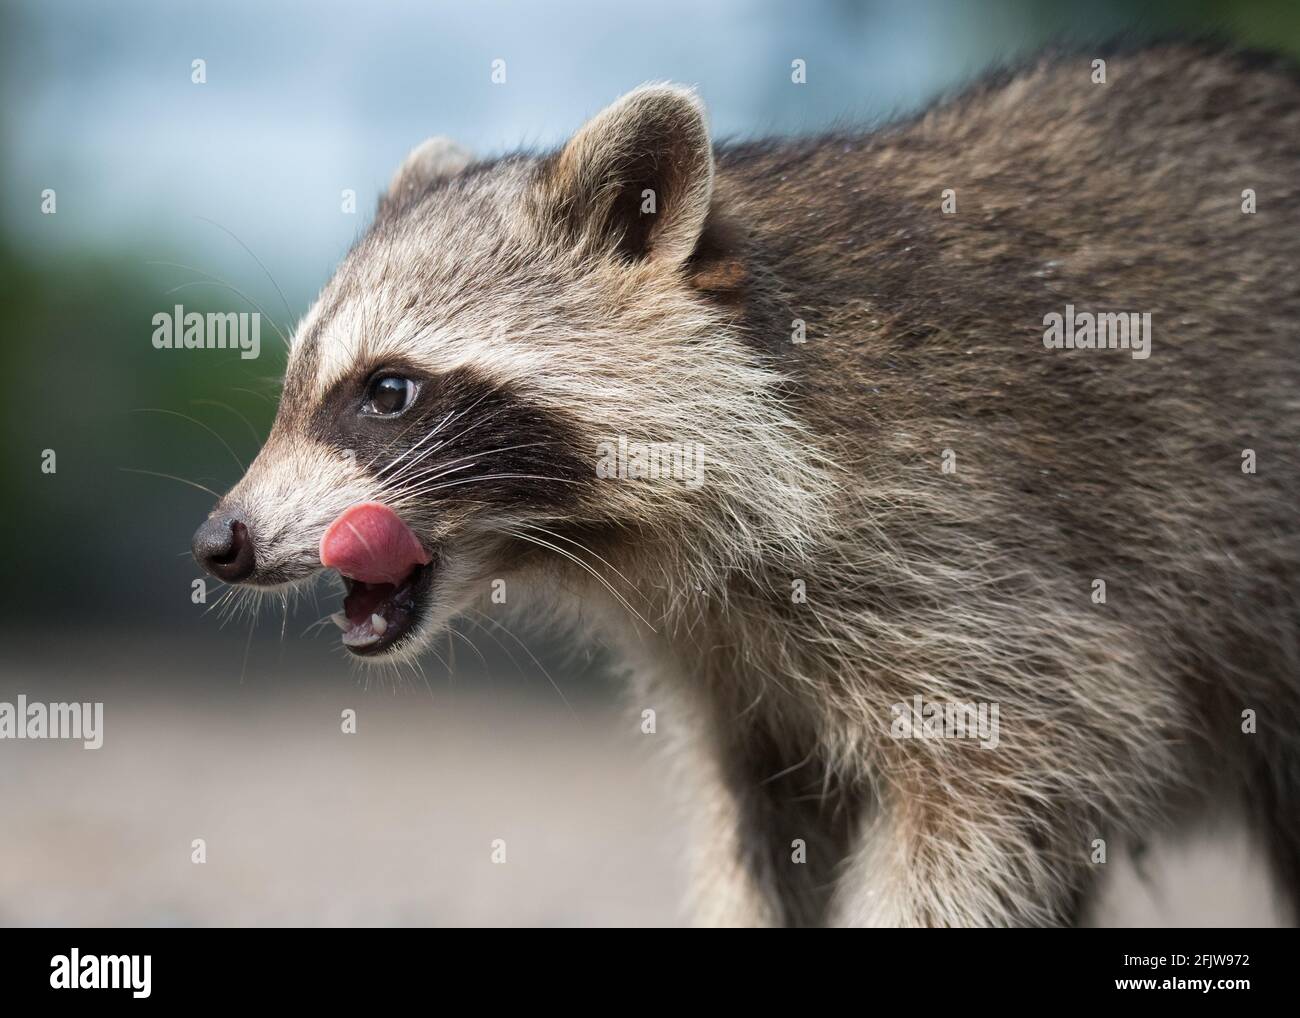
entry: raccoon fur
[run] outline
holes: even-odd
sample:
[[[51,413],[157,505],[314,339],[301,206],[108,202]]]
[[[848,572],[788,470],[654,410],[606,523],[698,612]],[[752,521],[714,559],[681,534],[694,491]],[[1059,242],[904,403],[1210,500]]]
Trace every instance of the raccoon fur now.
[[[1098,846],[1141,843],[1227,801],[1243,804],[1291,901],[1300,887],[1300,336],[1300,88],[1293,70],[1276,59],[1171,43],[1107,57],[1103,83],[1088,56],[1048,55],[878,130],[714,146],[697,95],[669,84],[640,87],[598,114],[558,151],[478,161],[446,139],[426,141],[399,168],[373,222],[294,333],[278,415],[264,449],[195,537],[195,556],[220,577],[265,588],[308,580],[330,562],[360,562],[340,624],[357,655],[390,662],[418,654],[458,616],[490,617],[492,580],[505,578],[512,603],[543,615],[570,614],[625,651],[636,670],[635,703],[655,708],[696,806],[694,917],[704,925],[1060,925],[1080,922],[1104,872]],[[698,477],[599,471],[600,452],[632,445],[694,449]],[[925,730],[922,704],[995,706],[995,740]],[[368,526],[408,550],[367,573]],[[1135,316],[1131,349],[1078,324]]]

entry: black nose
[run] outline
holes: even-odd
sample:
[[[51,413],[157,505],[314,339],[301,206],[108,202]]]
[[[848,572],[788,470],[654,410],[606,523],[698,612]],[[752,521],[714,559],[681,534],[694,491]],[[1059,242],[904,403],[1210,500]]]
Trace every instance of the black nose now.
[[[235,583],[247,579],[255,569],[255,558],[253,542],[246,526],[239,516],[226,513],[220,513],[206,520],[197,530],[192,540],[192,549],[195,560],[209,573],[226,582]]]

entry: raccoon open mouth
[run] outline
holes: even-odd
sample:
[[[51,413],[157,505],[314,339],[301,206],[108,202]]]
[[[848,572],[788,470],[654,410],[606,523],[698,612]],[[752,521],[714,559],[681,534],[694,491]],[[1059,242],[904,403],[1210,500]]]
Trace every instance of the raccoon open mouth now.
[[[397,644],[414,626],[432,579],[433,569],[428,564],[416,567],[409,576],[398,584],[374,584],[342,576],[347,589],[342,611],[330,616],[342,631],[342,642],[353,654],[364,655],[381,653]]]
[[[378,503],[361,503],[346,510],[327,528],[320,542],[321,565],[339,570],[347,590],[342,611],[330,616],[342,631],[342,642],[352,653],[363,656],[381,654],[398,644],[414,627],[434,574],[432,558],[405,523],[390,508]]]

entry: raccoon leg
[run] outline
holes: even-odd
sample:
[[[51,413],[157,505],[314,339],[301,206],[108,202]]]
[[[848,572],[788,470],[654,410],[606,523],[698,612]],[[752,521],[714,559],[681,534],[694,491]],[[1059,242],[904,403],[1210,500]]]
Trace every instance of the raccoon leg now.
[[[779,926],[780,910],[770,888],[763,884],[743,845],[740,807],[730,790],[719,780],[697,789],[695,825],[691,858],[689,905],[693,924],[700,927],[753,928]]]
[[[1288,752],[1275,752],[1258,766],[1257,775],[1248,792],[1255,809],[1256,820],[1268,852],[1274,876],[1292,923],[1300,923],[1300,743],[1285,747]]]
[[[674,671],[637,670],[643,701],[662,704],[677,774],[687,788],[692,823],[689,906],[696,926],[804,926],[825,924],[837,868],[850,848],[856,809],[849,804],[849,793],[826,765],[812,726],[796,721],[794,709],[782,712],[779,731],[770,718],[745,709],[750,700],[711,696],[705,682],[680,680]]]
[[[865,823],[856,848],[839,881],[831,917],[836,924],[875,927],[992,926],[1070,926],[1078,923],[1096,873],[1087,861],[1086,824],[1062,822],[1054,828],[1044,821],[1042,809],[1009,809],[1006,789],[990,785],[986,797],[963,795],[960,805],[947,799],[950,789],[934,789],[928,800],[914,790],[905,798],[891,796]]]
[[[777,740],[750,729],[722,744],[724,754],[719,760],[720,790],[724,790],[727,804],[723,827],[713,844],[722,850],[711,853],[708,870],[713,879],[724,876],[723,888],[734,888],[739,881],[748,891],[763,925],[798,926],[826,925],[838,868],[851,846],[855,811],[848,792],[824,764],[816,749],[804,753],[786,748]]]
[[[713,706],[695,685],[671,680],[676,674],[643,667],[636,671],[642,701],[659,704],[665,717],[674,719],[666,727],[673,750],[674,779],[685,786],[690,825],[688,912],[693,925],[705,927],[768,927],[781,924],[780,909],[761,868],[755,866],[745,841],[745,810],[734,779],[736,771],[719,750],[723,743],[715,737]]]

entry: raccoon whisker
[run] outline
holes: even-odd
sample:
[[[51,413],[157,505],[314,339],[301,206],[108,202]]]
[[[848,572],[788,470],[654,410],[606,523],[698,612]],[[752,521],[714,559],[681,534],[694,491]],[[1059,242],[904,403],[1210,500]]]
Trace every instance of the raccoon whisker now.
[[[417,450],[427,441],[438,433],[452,415],[448,414],[438,425],[416,443],[383,467],[376,471],[376,476],[382,476],[395,467],[404,458]],[[408,434],[415,425],[414,420],[365,465],[365,469],[370,469],[378,459],[394,445]]]
[[[546,529],[535,523],[527,522],[519,525],[531,530],[535,530],[555,539],[565,541],[586,552],[611,570],[632,588],[636,589],[631,580],[613,565],[593,550],[580,542],[561,534]]]
[[[135,408],[127,412],[134,413],[156,413],[174,416],[193,423],[203,429],[216,438],[232,457],[240,468],[241,473],[247,471],[245,466],[233,449],[219,433],[214,429],[193,417],[176,411],[157,408]]]
[[[227,586],[217,599],[211,604],[206,607],[203,613],[205,616],[215,610],[219,609],[221,605],[233,596],[236,588]]]
[[[158,477],[169,479],[194,487],[211,495],[219,500],[222,496],[210,488],[190,480],[166,473],[136,468],[118,467],[119,471]]]
[[[405,469],[390,477],[382,478],[388,485],[397,482],[396,487],[401,488],[426,478],[430,473],[441,470],[470,458],[474,457],[490,455],[495,452],[508,451],[503,449],[472,453],[426,467],[413,473],[407,472],[430,453],[435,452],[445,443],[440,442],[426,453],[408,465]]]
[[[443,440],[424,452],[409,463],[401,471],[386,480],[393,480],[408,472],[431,454],[446,445],[457,440],[476,428],[492,420],[496,415],[490,415],[489,417],[481,419],[451,438]]]
[[[462,410],[449,413],[440,423],[422,439],[378,473],[380,477],[404,457],[414,452],[427,441],[439,433],[451,420],[462,417],[469,413],[489,395],[489,391],[480,396],[469,406]],[[452,439],[446,439],[439,443],[434,448],[439,448],[467,433],[473,427],[486,422],[481,420]],[[425,452],[414,463],[424,458],[429,452]],[[491,421],[493,415],[485,419]],[[408,468],[414,464],[408,464]],[[405,429],[402,434],[406,433]]]
[[[450,420],[457,416],[457,411],[451,411],[421,439],[377,472],[380,476],[391,469],[405,457],[416,451],[426,442],[437,435]],[[407,436],[419,422],[413,419],[393,440],[385,445],[366,465],[367,469],[374,465],[376,461],[396,443]]]
[[[413,676],[417,674],[426,687],[431,699],[435,699],[435,694],[422,666],[417,658],[411,658],[406,663],[410,666]]]
[[[412,453],[441,430],[446,422],[446,418],[441,424],[412,447],[388,465],[377,472],[376,476],[381,478],[388,482],[409,478],[410,472],[414,469],[429,456],[435,453],[446,445],[451,439],[443,439],[432,445],[391,475],[385,476],[391,468],[397,464],[404,457]]]
[[[557,444],[553,442],[531,442],[471,454],[428,468],[413,475],[403,478],[403,485],[408,485],[416,481],[433,480],[428,475],[434,471],[438,471],[471,457],[485,457],[501,453],[540,446]],[[436,476],[442,476],[453,471],[447,470],[442,474]],[[401,490],[401,484],[397,490]]]
[[[450,415],[453,419],[463,417],[470,413],[492,393],[490,389],[483,393],[468,406]]]
[[[463,618],[495,643],[499,649],[503,652],[516,668],[516,669],[522,677],[526,675],[518,661],[506,646],[489,630],[482,626],[482,624],[466,615],[461,617]]]
[[[428,477],[426,472],[410,479],[408,484],[418,484],[424,481],[432,481],[459,471],[471,468],[477,465],[477,460],[472,462],[448,469],[443,470],[435,474],[431,477]],[[397,495],[405,494],[405,488],[399,485],[390,490]],[[431,471],[440,468],[431,468]]]
[[[324,616],[309,625],[302,631],[301,635],[305,636],[309,633],[328,624],[332,624],[331,617],[332,613]]]
[[[255,631],[257,620],[257,615],[253,614],[251,618],[248,637],[246,642],[240,674],[240,684],[242,685],[245,677],[253,638]]]
[[[408,486],[397,486],[394,490],[394,496],[408,501],[412,498],[426,495],[446,487],[470,483],[481,480],[504,479],[529,479],[562,481],[562,478],[552,478],[536,475],[506,473],[502,474],[485,474],[462,478],[438,484],[427,483],[434,478],[421,479],[419,483]]]
[[[243,589],[231,586],[213,606],[220,621],[220,628],[224,629],[227,624],[241,614],[249,594]]]
[[[560,443],[553,441],[537,441],[524,443],[477,452],[448,461],[448,465],[467,458],[472,455],[481,458],[506,452],[524,449],[556,445]]]
[[[287,351],[290,345],[288,338],[272,316],[256,301],[224,278],[187,264],[161,260],[148,260],[145,264],[178,268],[193,272],[205,277],[205,280],[191,281],[165,291],[166,295],[188,287],[208,283],[221,286],[233,292],[267,319],[284,343]]]
[[[478,657],[483,664],[485,668],[489,667],[485,657],[473,642],[464,634],[457,631],[450,623],[447,628],[447,632],[454,637],[458,637],[467,644]]]
[[[500,629],[522,649],[546,678],[571,714],[576,719],[578,715],[565,695],[547,670],[523,641],[512,632],[502,622],[473,608],[468,609]]]
[[[255,620],[260,609],[263,597],[262,592],[250,588],[232,587],[233,595],[223,609],[218,612],[221,622],[221,628],[232,622],[238,622],[246,616]]]
[[[439,662],[447,672],[448,676],[451,677],[451,668],[447,661],[442,657],[431,644],[427,649]],[[433,692],[430,685],[429,690],[432,696]],[[427,677],[426,679],[426,686],[428,686]]]
[[[628,611],[652,632],[657,633],[657,629],[637,611],[635,607],[604,577],[589,564],[571,552],[556,545],[516,531],[505,530],[504,533],[546,549],[553,551],[582,568],[606,588],[613,597]]]
[[[231,387],[232,391],[236,391],[253,395],[265,400],[273,406],[276,405],[275,400],[268,394],[244,387]]]
[[[482,475],[434,485],[426,489],[422,488],[411,491],[405,491],[401,493],[401,499],[406,500],[427,495],[433,492],[460,485],[491,480],[522,479],[546,481],[568,484],[578,484],[579,482],[567,479],[542,475],[507,473]]]
[[[438,443],[439,447],[452,443],[463,437],[467,434],[500,416],[500,410],[498,412],[476,420],[467,427],[455,435]],[[473,405],[456,416],[462,417],[469,412],[484,398],[482,395]],[[415,461],[416,462],[428,455],[428,450]]]
[[[286,312],[287,319],[293,319],[293,313],[281,288],[261,259],[253,252],[249,246],[232,231],[216,221],[203,216],[197,216],[195,217],[214,226],[226,233],[240,245],[253,259],[262,270],[270,281],[280,297]]]
[[[232,611],[236,608],[244,596],[244,592],[239,588],[232,585],[225,590],[215,603],[209,607],[209,611],[215,611],[219,619],[222,629],[229,619]]]
[[[476,399],[470,405],[451,415],[453,419],[464,417],[470,413],[492,393],[490,389],[482,394]]]
[[[236,287],[216,278],[207,280],[195,280],[174,286],[162,292],[165,297],[185,289],[198,286],[215,286],[229,290],[237,295],[252,307],[267,320],[288,349],[289,341],[275,320],[254,300]]]
[[[249,419],[232,406],[220,401],[208,399],[199,399],[190,401],[192,405],[212,405],[226,410],[241,420],[246,426],[255,443],[260,443],[261,439],[256,430]]]
[[[354,659],[353,670],[364,675],[365,690],[369,693],[374,686],[383,689],[390,689],[394,692],[407,688],[410,683],[402,674],[400,661],[380,661],[372,667],[364,668]],[[426,679],[425,684],[432,696],[432,690]]]
[[[428,456],[438,452],[446,443],[445,439],[432,445],[418,456],[390,475],[385,476],[388,468],[381,469],[375,476],[386,483],[400,482],[405,483],[411,478],[413,472]]]

